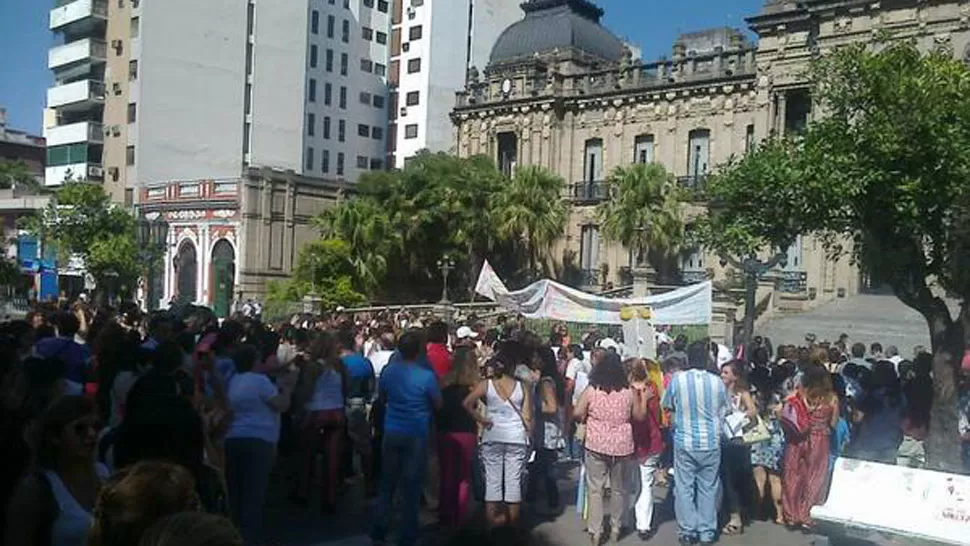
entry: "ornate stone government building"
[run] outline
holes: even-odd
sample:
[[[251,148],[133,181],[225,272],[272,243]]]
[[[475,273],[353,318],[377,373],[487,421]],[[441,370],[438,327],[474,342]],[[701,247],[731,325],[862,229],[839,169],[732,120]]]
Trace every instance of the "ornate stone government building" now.
[[[746,19],[758,41],[752,42],[738,29],[720,28],[685,34],[674,43],[671,57],[651,62],[637,60],[629,47],[599,23],[603,11],[588,0],[529,0],[521,6],[526,16],[501,34],[481,75],[474,67],[452,113],[458,155],[488,154],[509,175],[518,165],[542,165],[566,179],[563,196],[574,204],[565,235],[552,254],[557,260],[569,257],[582,271],[586,289],[627,285],[632,252],[600,237],[595,207],[608,197],[603,180],[614,167],[637,162],[658,162],[675,175],[682,187],[702,189],[708,174],[733,155],[742,154],[771,133],[798,131],[812,118],[812,104],[804,74],[810,59],[842,44],[871,41],[885,30],[895,39],[915,39],[922,48],[944,47],[965,58],[970,40],[970,3],[950,0],[767,0],[761,13]],[[787,265],[768,274],[759,291],[759,300],[776,310],[799,309],[871,288],[849,260],[827,261],[818,241],[803,236],[788,251]],[[701,248],[682,253],[682,283],[694,282],[707,277],[723,279],[728,273],[717,257]],[[688,205],[687,219],[699,209]]]

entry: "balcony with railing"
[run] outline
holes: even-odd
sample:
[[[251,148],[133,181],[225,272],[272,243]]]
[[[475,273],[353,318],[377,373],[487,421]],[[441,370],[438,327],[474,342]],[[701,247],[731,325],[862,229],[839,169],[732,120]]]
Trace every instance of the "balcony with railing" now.
[[[104,103],[105,95],[105,87],[103,82],[92,80],[83,80],[52,87],[47,90],[47,108],[61,108],[67,110],[81,110]]]
[[[603,181],[586,181],[574,183],[570,186],[568,198],[575,204],[596,204],[609,198],[609,187],[607,183]]]
[[[85,142],[90,143],[98,144],[103,142],[103,127],[101,123],[86,121],[49,128],[46,131],[46,143],[48,147]]]
[[[677,177],[677,185],[686,195],[690,200],[697,201],[701,201],[705,199],[707,192],[708,175],[692,175]]]
[[[68,67],[75,64],[88,63],[92,64],[105,62],[107,51],[106,43],[102,40],[86,38],[52,48],[49,52],[48,59],[48,69],[55,70]]]
[[[49,20],[49,30],[68,30],[69,25],[72,31],[80,31],[82,26],[86,24],[92,25],[99,22],[103,23],[107,20],[108,8],[106,0],[59,0],[55,8],[50,11]]]

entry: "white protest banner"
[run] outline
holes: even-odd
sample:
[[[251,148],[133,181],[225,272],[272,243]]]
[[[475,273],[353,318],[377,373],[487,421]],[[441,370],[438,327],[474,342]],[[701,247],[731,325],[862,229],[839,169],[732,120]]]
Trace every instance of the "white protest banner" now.
[[[621,312],[632,307],[646,309],[653,324],[676,325],[702,325],[710,323],[712,312],[712,285],[710,281],[681,288],[667,293],[643,298],[623,299],[613,299],[586,293],[547,279],[538,281],[520,290],[510,292],[486,260],[476,285],[477,293],[497,303],[511,312],[519,313],[527,318],[547,319],[594,324],[622,324]]]

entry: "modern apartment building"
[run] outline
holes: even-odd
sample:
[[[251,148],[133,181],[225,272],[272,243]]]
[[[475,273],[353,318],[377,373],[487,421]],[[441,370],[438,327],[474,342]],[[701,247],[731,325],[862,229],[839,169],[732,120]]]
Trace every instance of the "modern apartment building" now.
[[[449,115],[454,103],[455,93],[464,88],[470,69],[483,70],[488,63],[492,47],[501,33],[508,27],[522,18],[521,0],[394,0],[393,5],[390,60],[390,83],[394,90],[390,115],[389,165],[401,168],[406,159],[421,150],[448,151],[453,148],[454,130]]]
[[[47,185],[58,185],[68,178],[101,181],[114,200],[170,222],[171,255],[166,257],[165,300],[177,295],[201,303],[230,299],[224,292],[242,284],[259,293],[264,278],[287,276],[301,243],[312,235],[303,229],[320,207],[307,201],[289,208],[283,203],[299,198],[332,202],[342,182],[354,182],[363,171],[385,168],[388,95],[387,86],[390,6],[387,0],[80,0],[59,0],[50,17],[50,27],[64,42],[50,50],[49,65],[57,83],[49,90],[45,134],[49,137]],[[272,210],[289,210],[286,222],[264,234],[272,240],[243,239],[248,230],[241,207],[256,200],[242,194],[254,178],[281,190],[267,203]],[[231,264],[232,274],[213,271],[217,247],[223,269]],[[316,184],[328,191],[309,191]]]

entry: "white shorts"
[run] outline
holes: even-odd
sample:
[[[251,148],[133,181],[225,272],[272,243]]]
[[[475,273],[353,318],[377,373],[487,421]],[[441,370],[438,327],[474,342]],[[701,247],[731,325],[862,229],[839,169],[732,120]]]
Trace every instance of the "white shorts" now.
[[[528,450],[527,445],[502,443],[484,443],[481,447],[481,459],[484,467],[485,479],[485,502],[503,502],[513,504],[521,503],[522,497],[523,470],[525,466]]]

